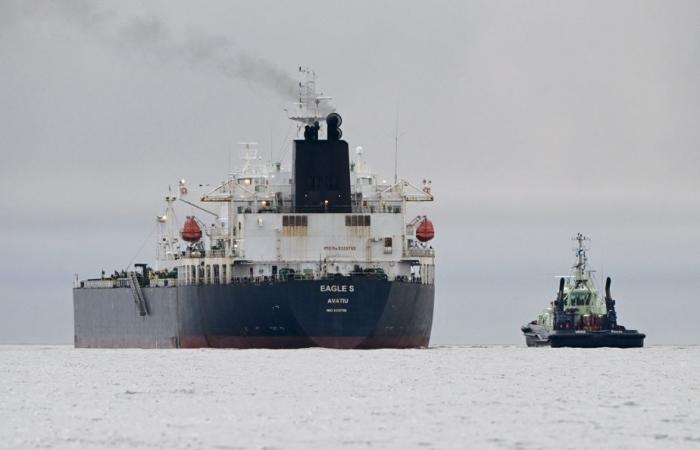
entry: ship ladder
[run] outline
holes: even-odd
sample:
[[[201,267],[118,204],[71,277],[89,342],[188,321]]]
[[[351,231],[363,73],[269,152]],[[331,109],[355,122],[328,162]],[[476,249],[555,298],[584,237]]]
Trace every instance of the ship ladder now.
[[[144,294],[139,283],[137,278],[135,272],[128,272],[128,277],[134,301],[139,311],[139,316],[145,316],[149,314],[147,305]]]

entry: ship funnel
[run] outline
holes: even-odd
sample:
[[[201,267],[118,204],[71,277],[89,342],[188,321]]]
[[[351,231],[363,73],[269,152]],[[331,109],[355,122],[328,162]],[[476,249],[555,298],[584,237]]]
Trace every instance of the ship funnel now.
[[[562,276],[562,278],[560,278],[558,294],[558,297],[560,300],[563,299],[563,295],[565,280]]]
[[[295,140],[293,151],[293,173],[292,177],[293,211],[297,213],[352,213],[349,153],[347,142],[341,139],[342,135],[340,128],[342,117],[336,113],[332,113],[326,118],[328,140],[318,140],[318,123],[306,127],[303,140]]]
[[[326,120],[327,126],[327,139],[330,141],[337,141],[341,139],[342,135],[342,130],[339,128],[342,123],[342,118],[338,113],[333,112],[327,116]]]
[[[611,278],[607,276],[605,287],[605,301],[607,313],[607,317],[608,323],[611,329],[617,329],[617,320],[615,308],[615,300],[613,300],[610,294]]]
[[[556,301],[554,302],[556,309],[557,314],[563,312],[564,308],[564,292],[563,294],[564,288],[565,280],[563,277],[560,280]],[[556,313],[555,314],[555,319],[556,317]]]

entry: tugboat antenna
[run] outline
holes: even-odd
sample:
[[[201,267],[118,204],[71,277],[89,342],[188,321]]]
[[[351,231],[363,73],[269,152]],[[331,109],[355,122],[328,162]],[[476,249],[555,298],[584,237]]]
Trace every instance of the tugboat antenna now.
[[[577,261],[573,268],[577,269],[577,274],[580,279],[582,277],[586,267],[587,261],[587,257],[586,252],[587,248],[584,246],[584,242],[591,239],[580,233],[577,233],[577,235],[571,239],[577,241],[578,245],[575,251]]]

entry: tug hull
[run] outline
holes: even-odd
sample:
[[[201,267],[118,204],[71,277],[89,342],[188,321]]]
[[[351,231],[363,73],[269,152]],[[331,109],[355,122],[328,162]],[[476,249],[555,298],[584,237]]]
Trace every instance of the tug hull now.
[[[643,347],[645,335],[634,330],[612,330],[592,331],[570,330],[559,330],[551,332],[547,332],[542,326],[530,324],[521,327],[528,347],[536,347],[549,346],[558,348],[563,347],[588,348],[600,348],[604,347],[621,348],[636,348]]]
[[[549,334],[550,347],[602,348],[600,347],[627,348],[636,348],[643,347],[643,343],[645,335],[634,330],[629,330],[621,331],[615,330],[593,331],[583,331],[583,332],[572,330],[574,331],[556,331]]]
[[[533,324],[529,324],[521,327],[521,329],[525,337],[527,347],[538,347],[549,346],[550,344],[548,337],[548,332],[542,326]]]

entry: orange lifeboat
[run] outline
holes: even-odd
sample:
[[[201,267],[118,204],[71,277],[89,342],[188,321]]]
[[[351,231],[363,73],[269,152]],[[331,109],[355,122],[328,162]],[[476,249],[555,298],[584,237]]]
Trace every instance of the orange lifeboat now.
[[[416,237],[419,241],[424,242],[429,241],[434,238],[435,233],[433,223],[425,216],[419,224],[416,230]]]
[[[188,242],[196,242],[200,240],[202,236],[202,231],[196,220],[194,216],[188,216],[182,226],[180,233],[182,239]]]

